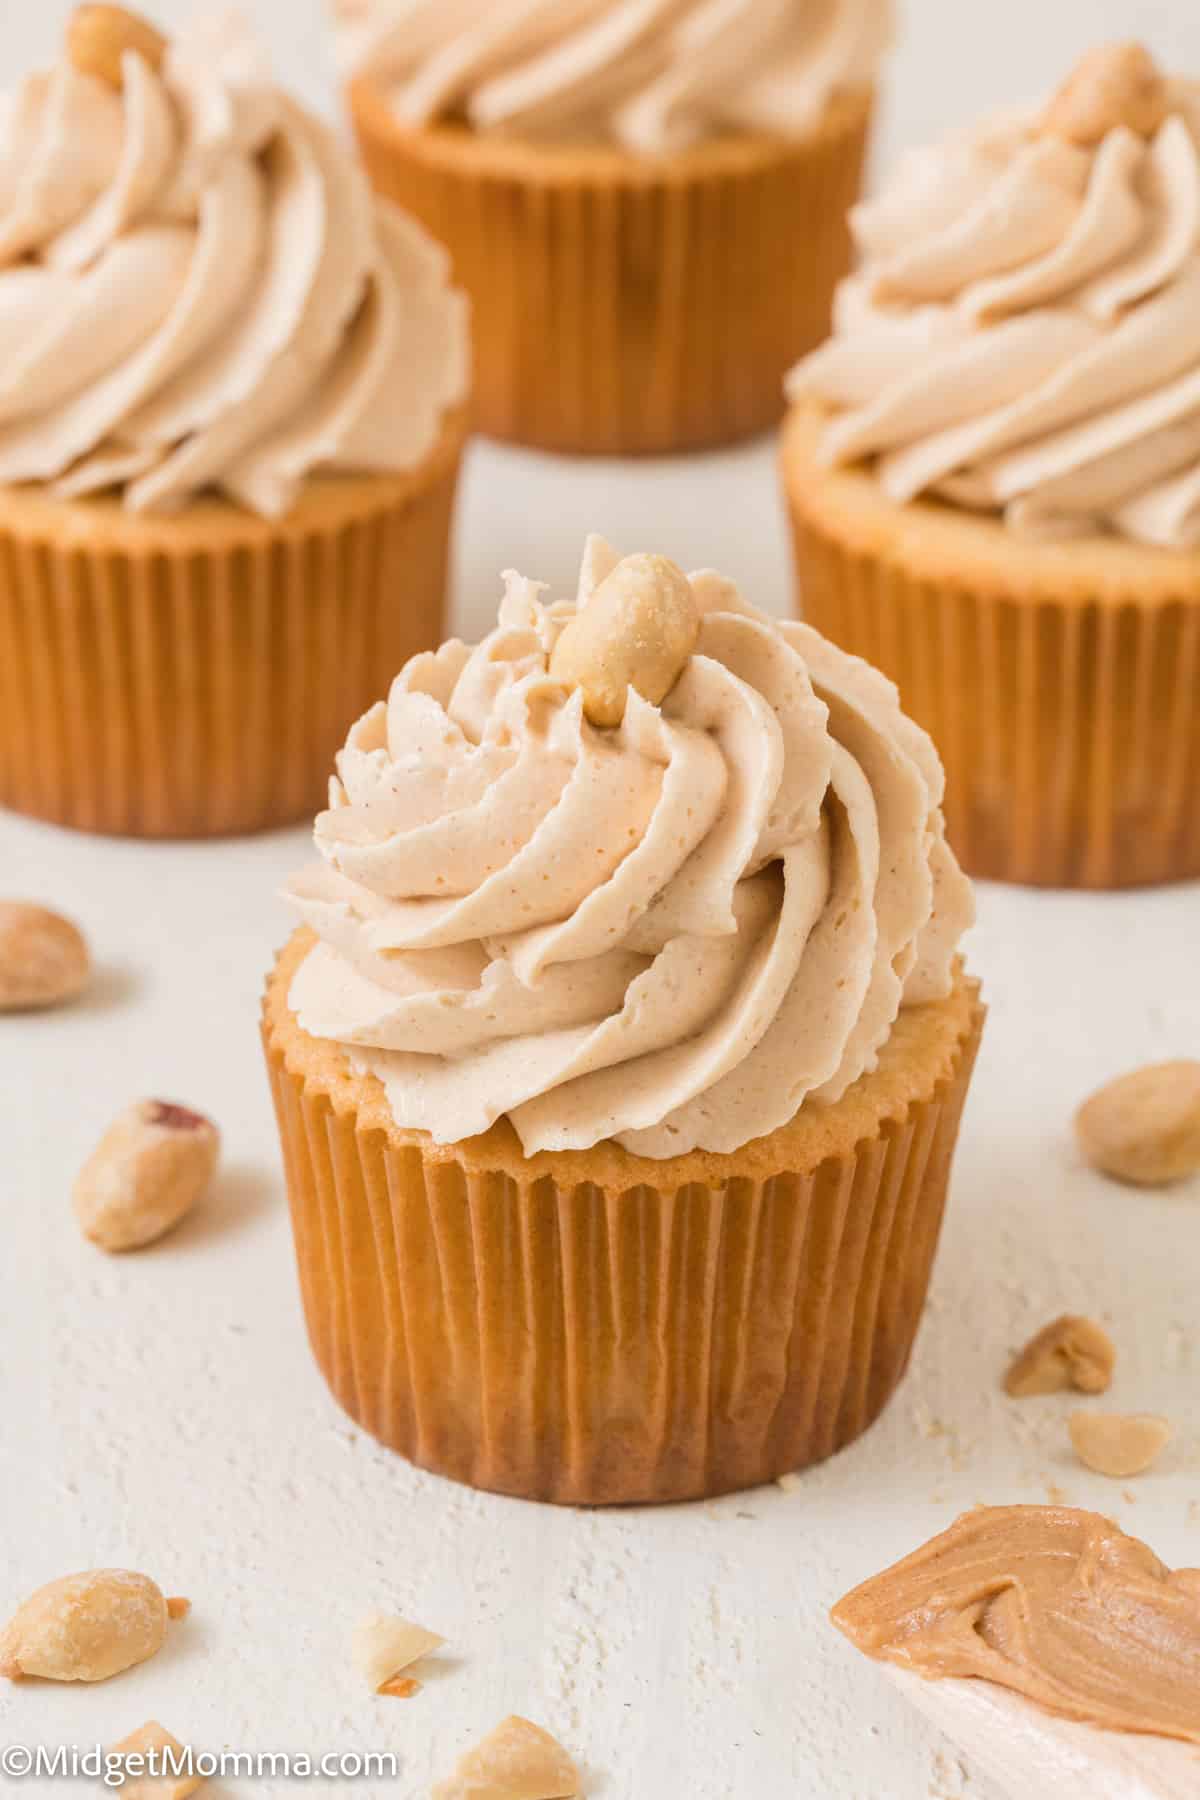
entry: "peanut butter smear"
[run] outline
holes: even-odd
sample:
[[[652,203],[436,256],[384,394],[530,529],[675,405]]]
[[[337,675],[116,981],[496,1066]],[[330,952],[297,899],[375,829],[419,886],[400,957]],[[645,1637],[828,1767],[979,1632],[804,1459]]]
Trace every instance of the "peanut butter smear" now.
[[[1029,1505],[977,1509],[962,1515],[950,1529],[842,1599],[831,1612],[834,1623],[861,1651],[931,1678],[976,1677],[1013,1690],[1052,1713],[1108,1729],[1153,1734],[1200,1743],[1200,1570],[1171,1571],[1143,1544],[1100,1515],[1078,1509]]]

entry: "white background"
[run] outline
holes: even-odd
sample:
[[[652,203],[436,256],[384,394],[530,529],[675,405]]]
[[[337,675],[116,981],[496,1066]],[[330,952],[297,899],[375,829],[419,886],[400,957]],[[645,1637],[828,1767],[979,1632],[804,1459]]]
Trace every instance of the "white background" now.
[[[304,1346],[272,1125],[255,1037],[256,998],[272,951],[289,927],[275,887],[308,853],[302,831],[244,844],[167,848],[90,841],[0,817],[0,892],[42,897],[76,914],[95,944],[100,973],[85,1006],[39,1019],[0,1020],[0,1614],[45,1578],[107,1562],[143,1568],[196,1605],[155,1663],[103,1688],[0,1690],[0,1742],[110,1742],[151,1715],[206,1749],[398,1749],[404,1772],[395,1788],[314,1786],[318,1793],[423,1795],[464,1746],[513,1709],[545,1722],[581,1757],[599,1800],[995,1800],[994,1791],[917,1719],[827,1625],[827,1607],[848,1585],[941,1528],[966,1505],[1057,1496],[1111,1512],[1174,1563],[1200,1563],[1199,1189],[1150,1197],[1113,1188],[1079,1168],[1068,1133],[1071,1108],[1097,1081],[1131,1064],[1200,1049],[1200,889],[1092,898],[985,889],[971,951],[993,1009],[970,1107],[934,1297],[911,1376],[884,1421],[859,1446],[797,1483],[705,1507],[612,1514],[558,1512],[477,1496],[411,1470],[350,1427],[324,1392]],[[684,463],[579,466],[478,447],[472,454],[461,513],[456,624],[481,630],[506,564],[568,586],[584,532],[725,569],[765,606],[786,607],[789,577],[770,446]],[[909,0],[909,37],[895,67],[883,150],[1054,82],[1072,53],[1104,34],[1140,32],[1175,65],[1200,68],[1200,9],[1189,0]],[[137,1259],[108,1260],[78,1239],[67,1200],[73,1173],[112,1114],[135,1095],[163,1093],[210,1110],[225,1131],[225,1172],[208,1205],[166,1245]],[[1010,1347],[1064,1308],[1107,1319],[1121,1351],[1114,1404],[1169,1415],[1178,1434],[1160,1469],[1126,1489],[1078,1470],[1065,1443],[1066,1401],[1006,1402],[997,1385]],[[347,1666],[346,1637],[362,1612],[394,1605],[452,1640],[440,1671],[413,1702],[375,1702]],[[258,0],[284,75],[316,98],[329,93],[316,0]],[[68,7],[6,0],[0,31],[5,71],[50,51]],[[304,1791],[245,1781],[210,1788],[212,1800]]]

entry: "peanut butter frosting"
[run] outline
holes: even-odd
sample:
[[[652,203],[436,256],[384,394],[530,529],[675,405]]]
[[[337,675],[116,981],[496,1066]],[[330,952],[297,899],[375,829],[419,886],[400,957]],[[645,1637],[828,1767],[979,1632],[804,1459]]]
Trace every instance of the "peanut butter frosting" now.
[[[317,471],[400,471],[414,466],[433,448],[444,416],[467,392],[469,358],[466,301],[450,287],[446,256],[414,222],[371,196],[364,177],[328,129],[274,87],[236,14],[194,30],[170,43],[160,68],[133,49],[122,57],[120,88],[64,59],[21,83],[0,116],[0,482],[41,482],[68,496],[116,488],[134,512],[171,511],[209,488],[269,517],[286,512],[306,476]]]
[[[774,622],[716,574],[673,575],[695,601],[696,646],[657,705],[630,685],[621,723],[597,728],[584,710],[594,699],[550,671],[562,635],[628,568],[607,543],[589,539],[576,601],[549,601],[543,586],[508,573],[497,627],[475,648],[457,641],[410,661],[383,702],[353,726],[315,836],[324,863],[291,883],[288,897],[320,938],[293,980],[289,1003],[305,1031],[340,1043],[382,1082],[396,1123],[448,1144],[482,1132],[507,1113],[526,1151],[588,1148],[604,1139],[660,1160],[697,1148],[727,1153],[789,1121],[802,1103],[832,1103],[873,1066],[901,1008],[948,994],[956,946],[973,913],[970,890],[943,838],[941,762],[884,678],[801,624]]]
[[[871,85],[892,33],[891,0],[495,0],[486,9],[473,0],[335,0],[342,62],[349,73],[367,75],[385,91],[400,121],[415,126],[449,118],[465,120],[474,129],[553,139],[614,141],[637,153],[673,152],[721,132],[745,130],[795,134],[810,128],[834,93]]]
[[[1200,85],[1166,80],[1140,46],[1122,45],[1095,52],[1043,111],[1008,115],[904,159],[887,191],[852,215],[862,265],[838,294],[833,338],[792,373],[790,397],[817,402],[830,413],[820,450],[828,465],[868,460],[887,495],[901,504],[926,494],[1001,517],[1021,537],[1045,541],[1111,531],[1141,543],[1183,550],[1200,547]]]
[[[1011,1689],[1052,1713],[1114,1731],[1154,1734],[1200,1744],[1200,1570],[1171,1571],[1143,1544],[1100,1515],[1070,1507],[1015,1506],[974,1509],[921,1549],[853,1591],[833,1608],[833,1621],[860,1650],[930,1678],[974,1677]]]

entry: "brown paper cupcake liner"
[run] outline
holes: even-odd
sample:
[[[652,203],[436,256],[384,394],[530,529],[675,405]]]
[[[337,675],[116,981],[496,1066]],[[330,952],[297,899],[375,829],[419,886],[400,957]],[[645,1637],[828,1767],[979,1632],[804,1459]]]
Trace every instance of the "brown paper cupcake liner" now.
[[[66,501],[32,488],[0,489],[0,805],[83,831],[146,837],[199,837],[256,831],[307,817],[322,805],[334,759],[349,725],[381,695],[404,660],[443,636],[449,531],[466,421],[456,415],[422,468],[404,475],[313,480],[287,518],[270,523],[219,501],[201,501],[176,518],[146,519],[127,515],[116,500]]]
[[[306,1037],[287,1010],[287,987],[312,938],[302,932],[283,954],[268,991],[263,1033],[285,1159],[301,1285],[312,1350],[337,1400],[365,1429],[418,1465],[477,1487],[544,1501],[593,1504],[682,1500],[745,1488],[826,1457],[862,1433],[884,1406],[905,1371],[929,1284],[960,1117],[984,1019],[976,986],[961,976],[951,1000],[903,1013],[875,1076],[865,1077],[836,1108],[814,1109],[735,1156],[694,1155],[656,1164],[611,1146],[524,1158],[507,1120],[467,1144],[442,1148],[393,1126],[374,1078],[353,1075],[338,1048]]]
[[[376,188],[417,216],[451,250],[458,279],[472,296],[476,354],[476,416],[480,429],[492,437],[550,450],[631,455],[699,449],[754,435],[779,422],[784,371],[828,333],[834,289],[851,264],[847,214],[859,194],[874,97],[864,90],[833,101],[819,125],[802,139],[752,136],[725,139],[670,157],[650,158],[611,148],[544,147],[479,136],[457,125],[405,130],[376,89],[360,80],[348,96],[366,165]]]
[[[1200,877],[1200,555],[1175,554],[1107,539],[1074,544],[1022,545],[998,522],[924,502],[901,508],[888,501],[865,471],[829,472],[814,463],[814,421],[799,413],[784,435],[783,470],[794,536],[800,610],[816,628],[894,679],[906,709],[934,736],[947,770],[947,832],[964,867],[975,876],[1040,886],[1111,889]]]

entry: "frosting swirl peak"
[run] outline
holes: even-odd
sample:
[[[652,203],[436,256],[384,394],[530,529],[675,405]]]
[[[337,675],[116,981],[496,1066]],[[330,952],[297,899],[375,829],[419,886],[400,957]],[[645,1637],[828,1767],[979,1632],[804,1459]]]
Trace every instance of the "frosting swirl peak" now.
[[[342,61],[350,73],[368,75],[385,89],[400,120],[413,126],[461,116],[477,131],[502,131],[540,138],[614,140],[633,151],[652,154],[674,151],[726,130],[756,130],[798,135],[808,129],[835,92],[870,86],[891,35],[891,0],[636,0],[500,0],[483,10],[474,0],[336,0]]]
[[[450,289],[446,257],[415,223],[371,196],[364,177],[327,128],[273,87],[242,24],[231,16],[179,37],[158,61],[127,50],[119,88],[65,59],[50,72],[32,75],[12,95],[0,125],[0,483],[43,482],[70,496],[117,487],[132,511],[170,511],[212,488],[267,516],[285,512],[311,471],[402,471],[433,448],[445,411],[464,397],[469,366],[465,301]]]
[[[1009,115],[903,160],[892,187],[852,216],[863,264],[838,295],[834,337],[792,373],[790,397],[815,400],[830,411],[822,452],[830,464],[870,458],[884,491],[901,504],[926,493],[1002,517],[1021,536],[1044,540],[1112,530],[1138,542],[1184,550],[1200,547],[1200,86],[1166,82],[1135,46],[1094,54],[1041,115]]]
[[[289,897],[320,939],[296,975],[290,1002],[304,1030],[346,1044],[384,1084],[396,1123],[449,1143],[480,1133],[507,1113],[526,1150],[586,1148],[608,1137],[647,1157],[735,1149],[787,1122],[805,1100],[834,1101],[873,1064],[901,1007],[948,993],[956,943],[971,917],[971,893],[942,837],[942,767],[927,737],[903,715],[891,684],[802,625],[775,622],[746,603],[731,583],[710,572],[688,578],[700,621],[696,648],[660,705],[630,687],[620,725],[600,730],[587,722],[583,694],[550,673],[555,643],[618,566],[617,553],[596,537],[588,542],[577,602],[547,602],[542,587],[509,573],[497,628],[474,649],[456,641],[409,662],[390,693],[352,729],[315,836],[324,864],[290,884]]]

